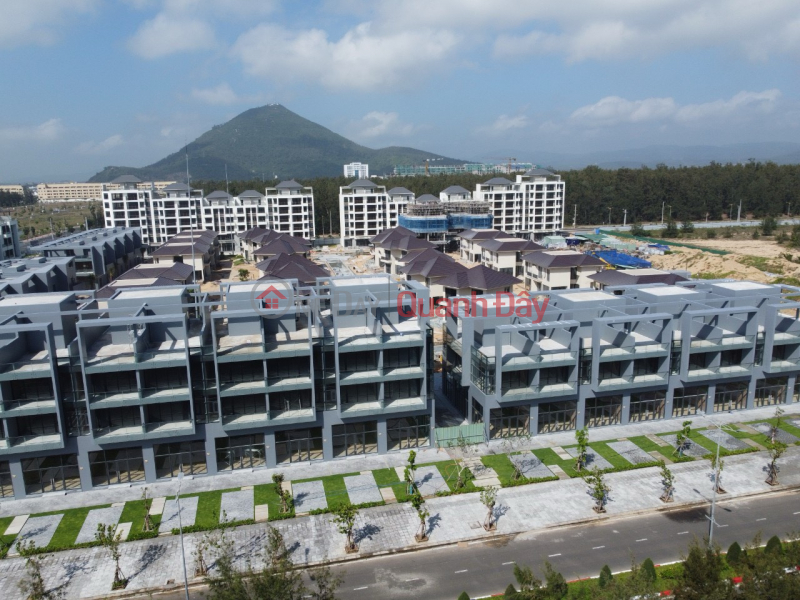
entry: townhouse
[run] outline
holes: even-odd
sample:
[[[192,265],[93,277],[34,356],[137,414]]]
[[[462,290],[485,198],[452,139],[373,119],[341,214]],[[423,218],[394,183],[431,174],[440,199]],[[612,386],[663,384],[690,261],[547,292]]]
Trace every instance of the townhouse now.
[[[523,264],[522,255],[544,249],[544,247],[528,240],[518,238],[496,237],[497,238],[483,240],[477,243],[481,250],[481,263],[485,266],[494,270],[516,276],[522,275],[524,266]]]
[[[524,266],[523,271],[524,283],[527,290],[544,291],[594,287],[592,276],[603,270],[606,266],[604,262],[593,256],[569,250],[559,251],[543,250],[523,254],[521,259]]]

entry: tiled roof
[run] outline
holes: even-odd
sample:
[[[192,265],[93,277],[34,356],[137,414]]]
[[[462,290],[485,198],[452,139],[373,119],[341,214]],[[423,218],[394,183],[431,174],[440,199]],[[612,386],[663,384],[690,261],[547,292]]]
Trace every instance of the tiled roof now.
[[[256,264],[256,268],[265,273],[260,279],[297,279],[302,285],[310,285],[316,283],[316,277],[329,277],[330,273],[326,269],[301,255],[282,254],[278,254]]]
[[[509,287],[522,281],[511,275],[491,269],[483,265],[478,265],[464,271],[455,273],[440,280],[439,284],[449,288],[460,289],[466,288],[483,291],[500,288]]]
[[[528,240],[517,238],[495,238],[482,241],[478,243],[480,247],[493,252],[508,252],[512,251],[521,252],[529,252],[544,249],[544,247]]]
[[[687,278],[677,274],[664,271],[659,273],[639,274],[633,274],[623,270],[611,269],[607,269],[589,276],[589,279],[610,286],[628,285],[658,283],[662,283],[671,285],[681,281],[687,281]]]
[[[499,237],[504,237],[508,234],[494,229],[467,229],[458,234],[460,238],[471,240],[476,240],[493,239]]]
[[[548,268],[586,266],[597,266],[602,267],[605,263],[596,257],[572,251],[535,251],[522,256],[523,261],[532,263],[537,266]]]

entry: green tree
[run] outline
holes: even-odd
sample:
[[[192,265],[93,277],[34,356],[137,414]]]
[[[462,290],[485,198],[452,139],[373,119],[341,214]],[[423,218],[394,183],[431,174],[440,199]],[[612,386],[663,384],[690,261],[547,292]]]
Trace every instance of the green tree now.
[[[496,498],[497,488],[492,486],[485,488],[481,491],[480,496],[481,503],[486,507],[487,511],[483,526],[486,531],[489,531],[496,527],[493,519],[495,504],[496,506]]]
[[[556,600],[560,600],[568,595],[568,585],[565,579],[561,573],[556,571],[547,560],[544,564],[545,586],[545,598]]]
[[[283,487],[284,477],[283,473],[275,473],[272,475],[272,479],[276,492],[279,497],[281,504],[281,513],[285,514],[291,512],[293,505],[293,500],[288,490]]]
[[[688,449],[691,443],[690,438],[692,421],[687,420],[682,423],[682,429],[676,434],[676,450],[678,453],[679,457],[682,457],[684,450]]]
[[[758,536],[748,546],[738,566],[743,580],[738,591],[737,599],[750,600],[794,600],[800,597],[800,578],[795,571],[796,563],[792,562],[784,553],[779,539],[775,537],[769,540],[763,552],[760,548],[760,540]]]
[[[585,427],[579,430],[576,430],[575,437],[577,445],[576,452],[576,460],[575,467],[576,471],[581,472],[587,461],[588,447],[589,442],[588,429]]]
[[[594,469],[586,473],[583,477],[590,489],[590,494],[595,502],[594,510],[598,513],[606,513],[605,505],[606,505],[610,488],[605,482],[603,473],[599,468],[595,467]]]
[[[711,228],[707,228],[705,231],[705,237],[708,239],[714,239],[717,237],[717,233],[715,229]]]
[[[690,220],[684,220],[681,226],[681,233],[684,235],[689,235],[695,232],[695,228],[693,222]]]
[[[767,542],[764,552],[768,553],[783,553],[783,548],[782,543],[779,537],[773,535]]]
[[[770,425],[770,440],[773,445],[776,441],[779,433],[784,420],[783,418],[784,412],[780,406],[776,406],[776,408],[772,423]]]
[[[459,595],[458,600],[470,600],[470,596],[465,592],[463,592]]]
[[[517,591],[513,584],[510,583],[507,587],[504,592],[504,599],[506,599],[513,598],[517,596]]]
[[[664,238],[674,238],[679,236],[679,231],[676,222],[670,217],[667,221],[665,226],[660,235]]]
[[[417,490],[411,498],[411,503],[416,512],[420,522],[418,531],[415,536],[416,542],[423,542],[428,540],[426,520],[430,514],[425,505],[425,500],[418,490]]]
[[[738,542],[734,542],[730,546],[727,552],[725,557],[727,562],[732,566],[737,565],[742,557],[742,549]]]
[[[338,575],[334,575],[329,567],[325,566],[309,572],[309,580],[313,583],[314,587],[308,591],[310,597],[314,600],[336,600],[335,591],[340,587],[343,582],[343,578]]]
[[[647,235],[646,231],[639,221],[634,221],[632,225],[630,230],[630,234],[635,237],[644,237]]]
[[[717,545],[712,546],[706,543],[702,545],[695,539],[690,543],[687,555],[683,558],[682,569],[674,592],[675,600],[725,600],[731,597],[731,587],[727,580],[723,580],[722,575],[724,564]]]
[[[99,523],[97,529],[95,538],[102,546],[108,550],[115,565],[114,580],[113,578],[112,590],[122,589],[126,587],[127,581],[120,567],[120,561],[121,555],[119,547],[121,542],[120,534],[116,532],[116,525],[106,525]]]
[[[657,575],[653,561],[649,557],[642,563],[641,567],[643,574],[648,580],[654,583],[657,579]]]
[[[761,227],[761,231],[763,235],[768,236],[773,235],[778,226],[778,223],[775,217],[768,215],[762,220]]]
[[[601,570],[598,580],[598,584],[600,588],[606,588],[613,580],[613,575],[608,565],[604,565]]]
[[[240,268],[239,270],[238,268],[238,274],[240,281],[248,281],[250,278],[250,274],[248,270],[244,268]]]
[[[18,583],[18,588],[23,595],[28,600],[55,600],[63,595],[58,590],[48,590],[45,585],[42,573],[42,567],[40,558],[38,555],[36,546],[34,540],[21,540],[17,542],[17,550],[21,557],[25,558],[25,574]]]
[[[661,461],[661,469],[660,473],[663,492],[660,498],[663,502],[668,503],[674,501],[674,483],[675,479],[673,474],[664,461]]]
[[[355,507],[349,504],[341,504],[334,510],[333,523],[337,525],[338,531],[346,536],[345,552],[353,553],[358,551],[358,547],[355,543],[353,537],[353,531],[358,511]]]
[[[711,454],[711,466],[714,473],[714,480],[716,488],[716,492],[721,494],[726,492],[722,486],[721,479],[721,475],[724,468],[724,459],[720,456],[718,459],[716,454]]]
[[[768,476],[765,482],[771,486],[775,486],[779,484],[778,474],[780,469],[777,464],[777,462],[785,452],[787,448],[786,444],[779,441],[770,444],[768,450],[770,461],[768,465]]]
[[[728,239],[733,237],[733,228],[729,226],[723,228],[723,234],[722,234],[724,238]]]
[[[758,229],[754,229],[752,233],[752,239],[758,239],[760,238],[760,234]]]

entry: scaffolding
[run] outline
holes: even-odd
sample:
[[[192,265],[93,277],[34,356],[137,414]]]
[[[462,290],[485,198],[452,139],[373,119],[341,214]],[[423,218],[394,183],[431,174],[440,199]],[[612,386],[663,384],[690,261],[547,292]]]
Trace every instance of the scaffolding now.
[[[490,228],[492,223],[491,204],[484,201],[467,200],[454,202],[414,202],[407,204],[406,213],[398,216],[398,224],[418,234],[432,234],[439,233],[444,234],[448,232],[474,228]]]

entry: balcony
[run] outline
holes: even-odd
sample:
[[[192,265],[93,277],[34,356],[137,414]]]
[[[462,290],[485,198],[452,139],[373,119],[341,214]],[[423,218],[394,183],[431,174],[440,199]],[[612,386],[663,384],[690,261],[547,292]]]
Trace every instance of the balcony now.
[[[690,345],[690,352],[704,352],[728,350],[741,349],[746,349],[752,347],[756,336],[732,335],[717,340],[699,339],[692,339]]]
[[[264,377],[246,380],[232,381],[221,381],[219,387],[221,397],[227,397],[250,394],[267,393],[267,387]]]
[[[427,406],[427,399],[423,396],[389,399],[382,400],[378,399],[367,401],[348,404],[342,404],[340,415],[342,418],[384,414],[388,413],[412,411],[425,409]]]
[[[139,390],[139,394],[142,404],[152,404],[164,402],[181,401],[191,400],[190,390],[187,383],[168,386],[161,386],[149,388],[143,388]]]
[[[500,401],[507,402],[574,395],[577,391],[577,384],[570,382],[557,383],[534,386],[527,386],[519,388],[509,388],[502,390]]]
[[[686,378],[687,381],[693,381],[711,378],[721,378],[746,376],[751,374],[752,367],[752,363],[742,363],[744,364],[721,366],[709,366],[702,368],[689,369]]]
[[[7,400],[0,404],[0,414],[4,417],[14,417],[54,413],[58,410],[55,398],[49,398],[27,399]]]
[[[290,374],[268,377],[266,382],[267,386],[267,392],[271,393],[278,391],[292,390],[310,388],[313,382],[309,372],[303,373]]]
[[[244,336],[230,336],[226,335],[219,338],[219,345],[217,349],[217,361],[221,363],[224,362],[233,362],[253,360],[261,360],[266,358],[266,351],[260,335]]]
[[[567,351],[544,354],[528,355],[506,353],[504,345],[503,350],[503,360],[502,369],[504,372],[522,370],[575,365],[577,361],[577,352],[571,352]]]
[[[796,344],[800,344],[800,332],[779,332],[775,331],[773,339],[773,344],[775,345]]]
[[[308,422],[316,420],[316,416],[314,406],[307,408],[283,410],[270,410],[270,424],[287,424]]]
[[[120,352],[121,348],[129,349],[128,345],[109,345],[101,348],[94,354],[88,357],[85,369],[87,374],[106,372],[111,372],[117,370],[132,370],[141,367],[161,368],[181,366],[185,366],[187,361],[185,349],[179,348],[164,350],[151,350],[131,352],[130,350]]]
[[[138,389],[132,389],[134,390],[103,392],[91,392],[89,395],[89,402],[92,409],[107,408],[114,408],[131,405],[138,405],[140,401]]]
[[[596,387],[596,391],[604,391],[624,389],[632,384],[633,380],[633,376],[623,376],[611,377],[600,379]]]
[[[17,362],[7,363],[0,363],[0,381],[6,381],[18,379],[30,379],[35,378],[50,377],[52,372],[49,358],[46,353],[38,353],[36,354]],[[39,355],[44,354],[44,357]]]
[[[668,377],[666,373],[649,373],[645,374],[633,375],[632,382],[634,385],[645,386],[666,385],[668,382]]]
[[[195,432],[194,423],[192,419],[178,421],[164,422],[153,422],[142,425],[114,426],[94,429],[93,434],[97,444],[108,443],[114,443],[161,438],[168,438],[176,436],[190,435]]]
[[[773,361],[764,364],[763,369],[766,372],[773,373],[777,373],[791,371],[800,370],[800,358],[792,358],[788,359],[771,360]]]
[[[0,438],[0,455],[4,455],[16,453],[42,451],[62,449],[64,446],[62,438],[60,434],[36,434],[32,435],[19,436],[4,438]]]

